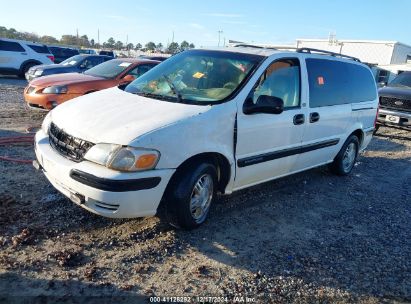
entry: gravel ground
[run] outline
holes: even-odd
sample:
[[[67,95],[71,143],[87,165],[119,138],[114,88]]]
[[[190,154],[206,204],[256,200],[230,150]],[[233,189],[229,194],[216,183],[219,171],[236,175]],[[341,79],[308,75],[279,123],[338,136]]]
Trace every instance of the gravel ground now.
[[[47,299],[60,300],[66,303],[88,300],[105,304],[109,295],[121,302],[137,302],[151,296],[188,296],[197,301],[196,296],[223,296],[231,302],[235,296],[246,295],[257,303],[278,302],[411,303],[411,132],[382,128],[365,153],[360,156],[352,175],[345,177],[334,176],[325,168],[319,168],[241,191],[229,197],[221,197],[212,209],[209,221],[199,229],[189,232],[172,229],[155,218],[124,220],[112,220],[96,216],[76,206],[53,189],[42,175],[28,165],[0,161],[0,302],[21,301],[34,301],[45,303]],[[23,83],[0,80],[0,137],[24,135],[26,127],[39,125],[44,114],[26,110],[22,99]],[[30,159],[35,156],[30,146],[0,147],[0,155]]]

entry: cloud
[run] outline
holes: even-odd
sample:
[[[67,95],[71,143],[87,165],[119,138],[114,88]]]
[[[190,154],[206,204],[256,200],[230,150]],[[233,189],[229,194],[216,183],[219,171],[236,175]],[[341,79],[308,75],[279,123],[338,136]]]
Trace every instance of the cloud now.
[[[197,23],[190,23],[189,26],[196,29],[203,30],[206,28],[202,25]]]
[[[237,14],[221,13],[210,13],[208,14],[204,14],[207,16],[214,17],[231,18],[240,18],[245,16],[241,14]]]

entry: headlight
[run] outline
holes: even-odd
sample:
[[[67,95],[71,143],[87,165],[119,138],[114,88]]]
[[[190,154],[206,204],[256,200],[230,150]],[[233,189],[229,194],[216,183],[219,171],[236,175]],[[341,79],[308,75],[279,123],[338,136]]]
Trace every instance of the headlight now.
[[[41,76],[43,74],[43,70],[36,70],[34,74],[36,76]]]
[[[87,152],[84,158],[88,160],[102,165],[114,170],[123,171],[141,171],[153,169],[157,164],[161,154],[156,150],[128,147],[124,147],[119,145],[109,144],[96,144]]]
[[[42,93],[47,94],[63,94],[67,93],[67,86],[51,86],[49,87],[45,87],[47,88],[43,89]]]
[[[45,117],[42,123],[41,127],[44,133],[47,134],[48,134],[48,130],[50,126],[52,120],[51,117],[51,112],[49,112]]]

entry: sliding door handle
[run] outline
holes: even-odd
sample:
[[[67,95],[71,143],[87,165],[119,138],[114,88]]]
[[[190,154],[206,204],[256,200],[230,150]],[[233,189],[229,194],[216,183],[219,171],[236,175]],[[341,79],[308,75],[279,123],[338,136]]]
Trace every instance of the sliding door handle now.
[[[305,118],[304,114],[298,114],[294,116],[293,121],[294,125],[299,125],[304,124],[305,120]]]
[[[319,121],[320,117],[319,113],[317,112],[312,112],[314,113],[310,113],[310,123],[314,123],[318,121]]]

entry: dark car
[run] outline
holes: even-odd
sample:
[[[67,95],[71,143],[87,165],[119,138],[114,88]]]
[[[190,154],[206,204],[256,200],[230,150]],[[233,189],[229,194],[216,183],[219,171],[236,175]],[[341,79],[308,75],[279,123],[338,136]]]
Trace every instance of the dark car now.
[[[379,111],[377,123],[380,125],[390,126],[403,128],[411,130],[411,71],[409,72],[404,72],[400,74],[386,86],[379,90]]]
[[[29,70],[26,74],[26,80],[30,81],[38,77],[50,75],[55,74],[68,73],[79,72],[77,73],[83,72],[99,64],[114,58],[108,56],[92,55],[81,54],[69,58],[59,64],[43,65],[38,65],[31,68]]]
[[[101,50],[100,52],[99,50],[99,55],[103,55],[113,57],[111,58],[116,58],[116,56],[114,52],[112,51],[105,50]]]
[[[76,55],[79,55],[79,51],[76,49],[67,47],[55,46],[48,46],[49,49],[54,56],[55,60],[53,62],[57,64],[62,62],[67,59]]]

